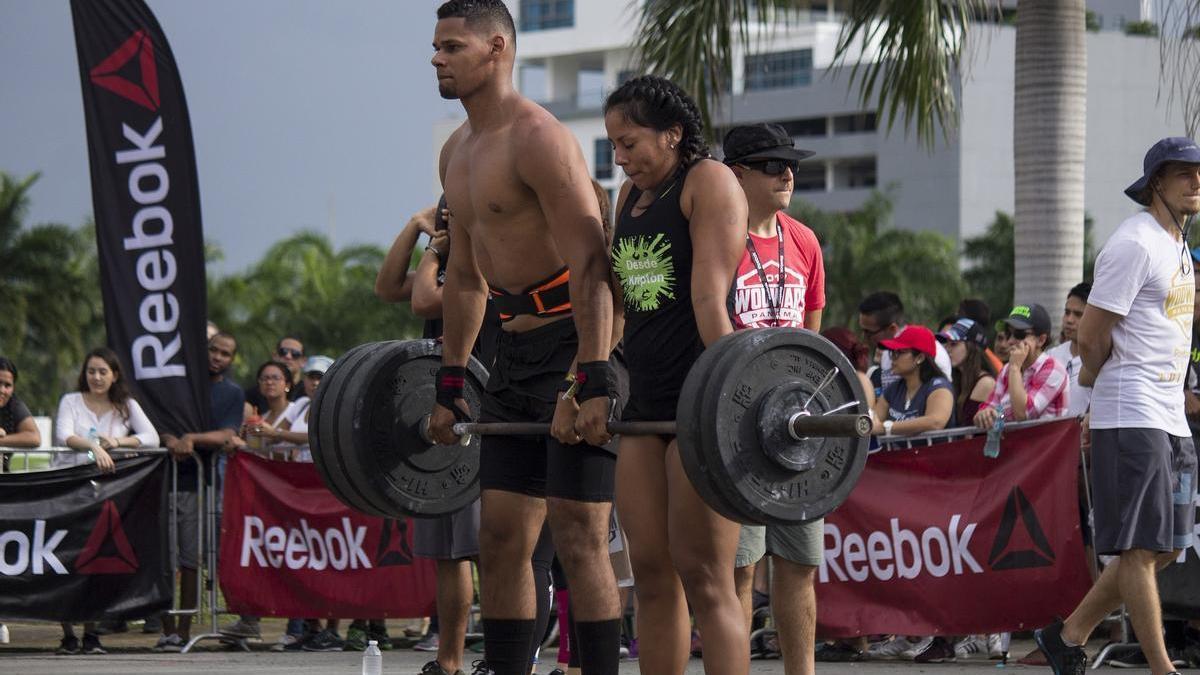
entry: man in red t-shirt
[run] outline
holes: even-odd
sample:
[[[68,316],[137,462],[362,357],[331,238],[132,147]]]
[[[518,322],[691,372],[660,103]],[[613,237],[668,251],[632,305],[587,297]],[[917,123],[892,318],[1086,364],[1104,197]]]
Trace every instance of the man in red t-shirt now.
[[[823,260],[819,242],[812,230],[786,214],[792,196],[794,176],[801,160],[814,153],[796,149],[793,140],[780,125],[760,124],[732,128],[723,143],[725,163],[731,167],[742,186],[748,203],[748,227],[745,253],[739,265],[729,303],[734,328],[792,327],[819,331],[825,301]],[[751,616],[751,597],[755,563],[768,553],[773,557],[772,607],[787,675],[807,675],[814,671],[816,604],[814,581],[823,551],[823,519],[809,523],[784,527],[743,527],[736,562],[737,587],[749,625]]]

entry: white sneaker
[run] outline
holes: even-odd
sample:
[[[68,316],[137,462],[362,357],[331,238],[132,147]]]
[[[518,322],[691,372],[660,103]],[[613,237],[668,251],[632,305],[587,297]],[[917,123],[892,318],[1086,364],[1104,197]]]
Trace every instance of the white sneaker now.
[[[873,643],[868,647],[866,654],[868,659],[890,659],[899,657],[902,653],[911,648],[911,644],[907,638],[902,636],[896,636],[896,637]]]
[[[965,637],[954,645],[954,651],[957,659],[968,659],[984,653],[988,647],[978,635],[970,635]]]
[[[1010,633],[987,634],[987,648],[989,659],[998,660],[1004,659],[1008,649],[1010,638]]]
[[[9,644],[10,640],[10,633],[8,627],[4,624],[0,623],[0,644]]]
[[[174,633],[169,635],[161,635],[155,646],[151,649],[155,652],[168,652],[177,653],[181,652],[184,643],[179,635]]]
[[[300,640],[297,636],[285,633],[270,647],[270,651],[275,652],[284,652],[290,645],[294,645]]]
[[[917,642],[910,642],[910,648],[905,650],[900,653],[899,658],[907,660],[913,660],[919,654],[927,649],[933,642],[934,638],[930,636],[920,638]]]

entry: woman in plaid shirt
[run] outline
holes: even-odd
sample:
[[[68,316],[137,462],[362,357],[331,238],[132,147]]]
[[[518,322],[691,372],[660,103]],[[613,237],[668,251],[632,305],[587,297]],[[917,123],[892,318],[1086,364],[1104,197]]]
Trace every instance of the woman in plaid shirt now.
[[[1068,409],[1069,396],[1068,377],[1065,365],[1045,353],[1051,330],[1050,317],[1043,306],[1035,304],[1016,306],[1005,320],[1009,350],[1009,360],[998,376],[994,390],[974,418],[976,426],[987,429],[994,424],[998,415],[1002,413],[1007,421],[1020,421],[1065,415]]]

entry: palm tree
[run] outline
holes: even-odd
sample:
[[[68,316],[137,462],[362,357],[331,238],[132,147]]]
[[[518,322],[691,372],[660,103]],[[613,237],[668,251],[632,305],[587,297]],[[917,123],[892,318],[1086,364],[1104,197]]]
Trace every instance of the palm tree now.
[[[0,318],[0,352],[14,360],[22,372],[21,396],[36,413],[50,411],[64,387],[69,385],[87,348],[103,344],[104,336],[102,306],[99,295],[94,238],[90,224],[76,230],[62,224],[46,224],[25,228],[23,222],[28,209],[29,190],[39,177],[36,173],[19,180],[0,171]]]
[[[1082,246],[1086,64],[1084,0],[1018,0],[1015,84],[1014,151],[1016,186],[1016,297],[1056,307],[1081,275]],[[889,129],[901,118],[925,145],[933,146],[939,129],[949,136],[958,125],[958,110],[953,89],[971,25],[977,19],[996,15],[1000,4],[995,0],[859,0],[847,3],[834,63],[850,66],[851,79],[865,105],[873,105]],[[646,0],[641,11],[636,45],[642,67],[678,81],[701,100],[706,116],[720,96],[731,72],[734,37],[746,44],[751,21],[775,19],[810,4],[804,0]],[[865,42],[878,52],[879,59],[858,60],[859,50]],[[1181,4],[1200,8],[1200,0],[1176,0]]]

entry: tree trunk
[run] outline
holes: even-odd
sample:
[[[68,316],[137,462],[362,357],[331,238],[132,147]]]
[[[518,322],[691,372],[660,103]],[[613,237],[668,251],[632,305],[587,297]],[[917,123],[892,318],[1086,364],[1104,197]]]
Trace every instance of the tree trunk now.
[[[1015,197],[1015,304],[1040,303],[1057,319],[1070,287],[1082,281],[1084,234],[1084,175],[1086,116],[1086,79],[1085,0],[1020,0],[1018,4],[1015,65],[1014,141]],[[992,308],[999,314],[1009,308]]]

